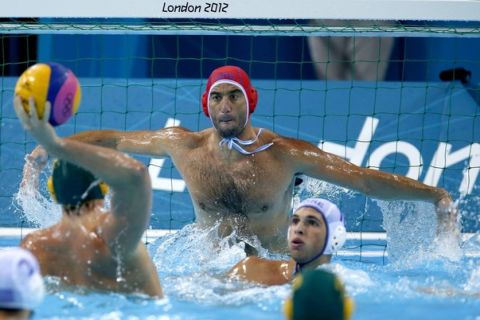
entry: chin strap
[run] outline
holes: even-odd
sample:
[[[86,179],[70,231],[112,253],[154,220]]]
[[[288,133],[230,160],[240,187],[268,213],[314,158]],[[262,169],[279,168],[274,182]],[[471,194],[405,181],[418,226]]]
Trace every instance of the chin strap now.
[[[296,262],[295,267],[295,271],[294,269],[293,276],[294,276],[299,273],[301,273],[304,266],[307,265],[317,259],[321,256],[322,256],[325,250],[323,249],[322,251],[309,260],[303,263],[300,263]]]
[[[248,146],[254,144],[257,140],[263,129],[264,128],[260,128],[255,138],[248,140],[242,140],[236,137],[230,138],[224,138],[219,142],[219,146],[221,146],[226,145],[228,149],[232,150],[232,148],[245,155],[249,155],[257,153],[267,149],[268,148],[273,145],[273,142],[260,146],[254,150],[250,152],[245,150],[242,146]]]

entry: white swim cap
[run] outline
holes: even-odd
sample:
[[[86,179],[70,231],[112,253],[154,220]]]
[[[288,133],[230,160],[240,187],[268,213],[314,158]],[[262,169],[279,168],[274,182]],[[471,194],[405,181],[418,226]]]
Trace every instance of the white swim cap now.
[[[0,251],[0,309],[10,309],[33,310],[36,306],[40,304],[44,297],[45,293],[45,289],[42,276],[41,276],[38,263],[35,257],[27,250],[20,248],[9,248]]]
[[[333,254],[343,246],[346,240],[346,230],[343,215],[335,204],[327,200],[318,198],[310,198],[301,202],[295,210],[296,211],[304,207],[309,207],[314,209],[322,215],[326,224],[327,234],[327,240],[324,248],[320,254]]]

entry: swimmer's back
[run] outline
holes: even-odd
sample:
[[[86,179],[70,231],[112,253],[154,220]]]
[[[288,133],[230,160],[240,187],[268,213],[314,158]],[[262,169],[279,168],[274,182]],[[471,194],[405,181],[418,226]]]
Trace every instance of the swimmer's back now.
[[[122,257],[116,257],[115,254],[101,236],[101,227],[93,226],[89,228],[84,225],[70,223],[67,227],[62,222],[52,227],[34,232],[26,236],[20,245],[31,251],[39,261],[41,271],[44,276],[52,276],[59,277],[64,284],[71,285],[77,285],[98,290],[109,290],[128,293],[141,293],[153,296],[162,296],[162,292],[155,268],[143,243],[139,242],[137,249],[131,253]],[[99,220],[105,220],[109,214],[100,215]]]

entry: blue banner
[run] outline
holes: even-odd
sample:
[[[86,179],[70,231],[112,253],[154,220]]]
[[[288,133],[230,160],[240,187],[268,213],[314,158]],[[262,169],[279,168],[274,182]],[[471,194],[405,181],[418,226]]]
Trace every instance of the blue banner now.
[[[405,175],[430,185],[446,188],[458,202],[463,216],[464,231],[478,231],[478,213],[480,176],[480,110],[473,91],[459,83],[433,82],[429,83],[411,82],[359,82],[262,80],[253,82],[259,92],[259,102],[252,119],[254,126],[267,128],[283,135],[306,140],[329,152],[339,155],[357,165]],[[212,125],[200,110],[200,99],[206,80],[152,79],[98,79],[82,78],[81,82],[83,91],[83,99],[77,115],[66,124],[58,128],[59,134],[65,136],[84,130],[113,128],[123,130],[159,129],[166,126],[177,125],[199,131]],[[17,192],[25,155],[36,144],[23,131],[14,114],[11,102],[16,79],[3,78],[1,150],[0,175],[2,181],[0,203],[3,211],[0,226],[19,226],[20,214],[13,209],[11,196]],[[195,219],[187,187],[169,159],[154,159],[139,157],[149,168],[154,190],[152,228],[179,228]],[[358,216],[364,216],[365,198],[356,194],[345,198],[339,197],[340,206],[350,212],[347,221],[348,231],[381,231],[382,217],[378,208],[369,209],[365,223],[358,224]]]

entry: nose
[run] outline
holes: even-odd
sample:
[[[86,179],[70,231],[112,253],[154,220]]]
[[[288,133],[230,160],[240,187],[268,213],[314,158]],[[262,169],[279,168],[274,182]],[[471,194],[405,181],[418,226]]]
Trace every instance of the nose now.
[[[298,234],[303,235],[304,233],[304,226],[303,222],[299,221],[301,222],[299,222],[291,228],[293,228],[293,230],[294,234]]]
[[[226,96],[223,96],[220,102],[220,111],[223,113],[228,113],[232,111],[232,106],[229,100]]]

